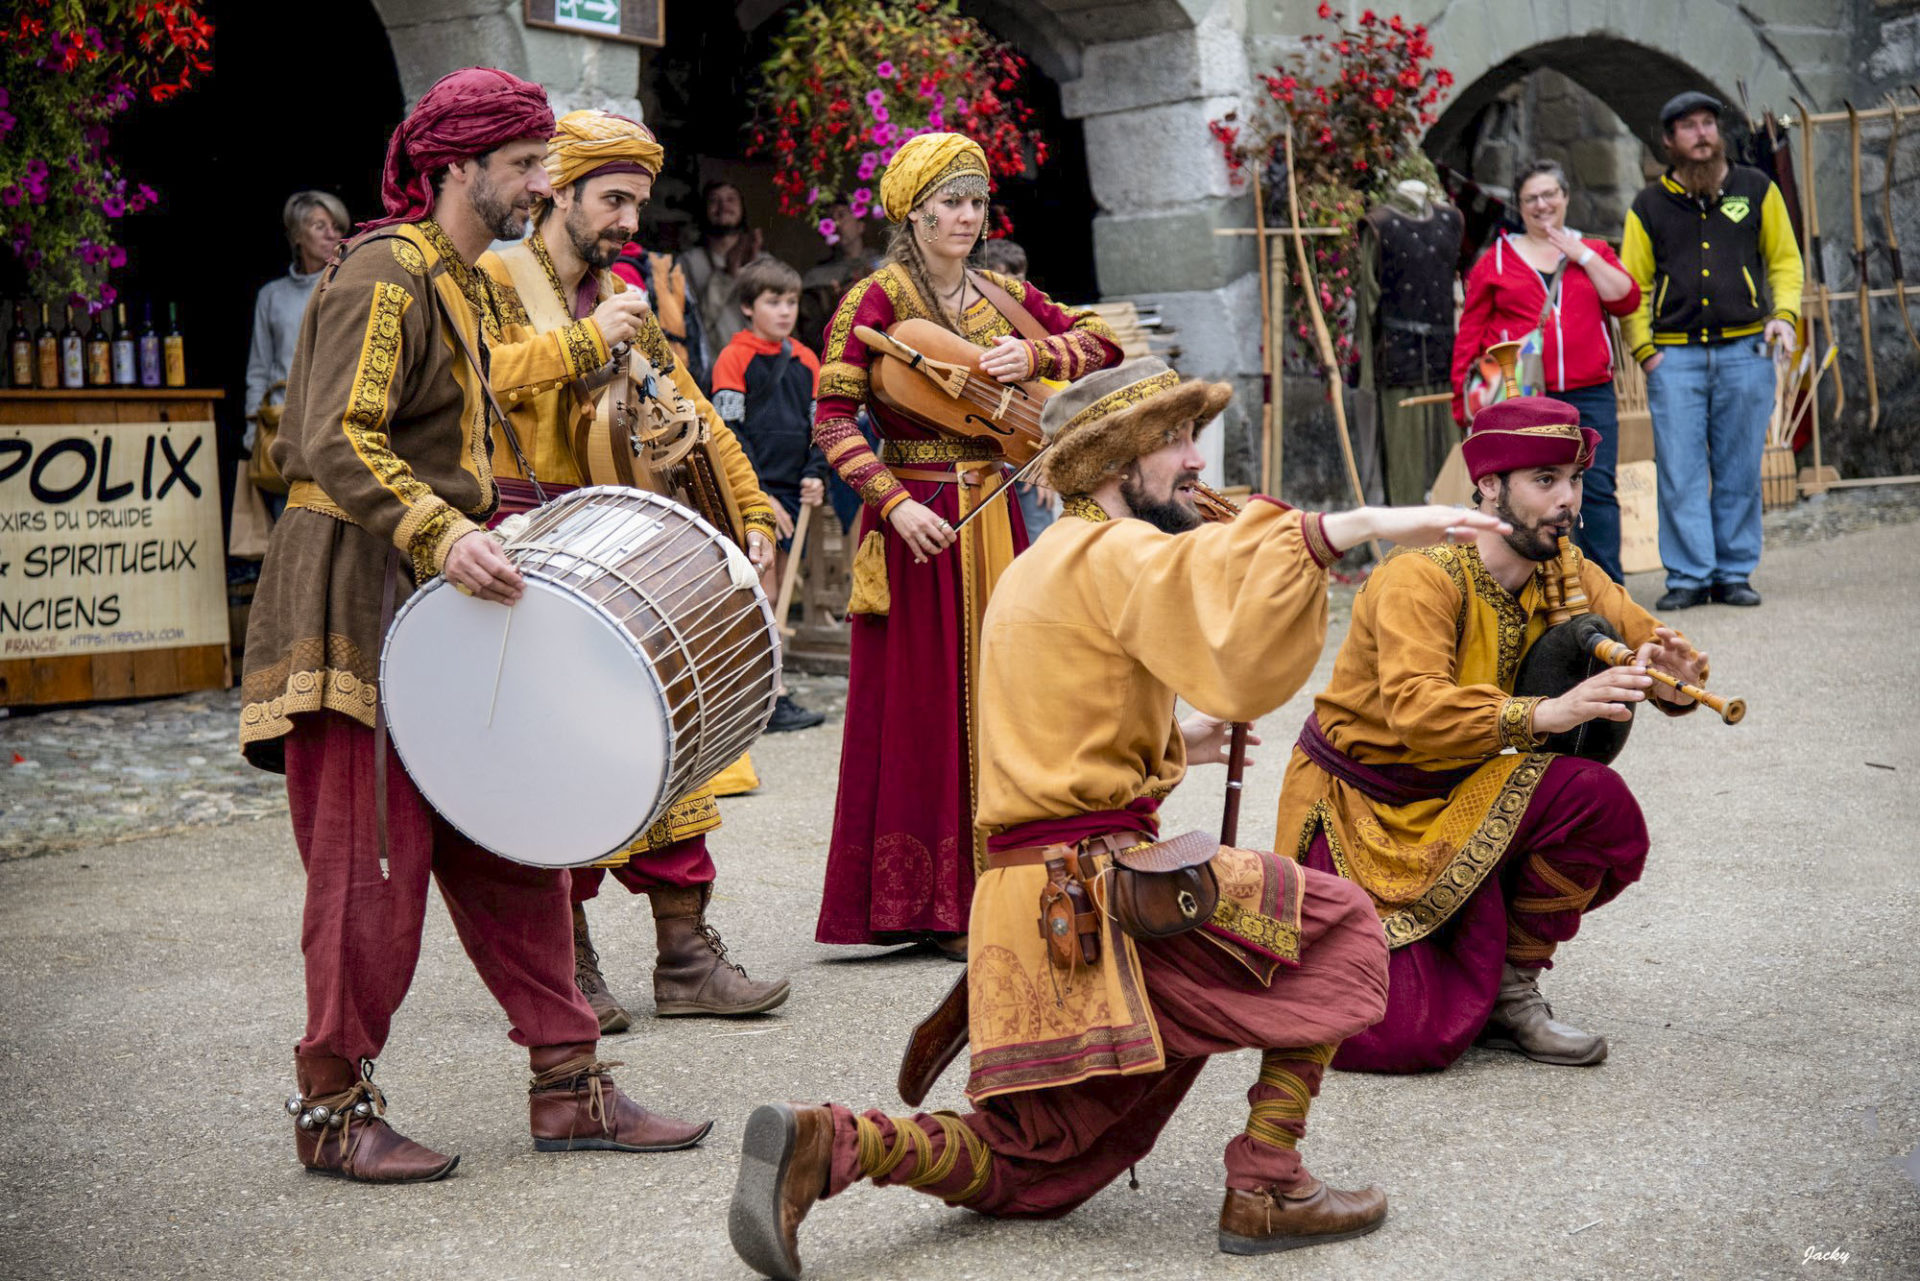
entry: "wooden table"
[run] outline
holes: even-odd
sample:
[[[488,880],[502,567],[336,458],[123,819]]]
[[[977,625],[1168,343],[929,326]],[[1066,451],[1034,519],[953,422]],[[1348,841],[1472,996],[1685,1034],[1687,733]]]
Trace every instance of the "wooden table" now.
[[[214,409],[220,390],[183,388],[109,388],[78,390],[0,390],[0,707],[165,695],[232,685],[226,602],[225,551]]]

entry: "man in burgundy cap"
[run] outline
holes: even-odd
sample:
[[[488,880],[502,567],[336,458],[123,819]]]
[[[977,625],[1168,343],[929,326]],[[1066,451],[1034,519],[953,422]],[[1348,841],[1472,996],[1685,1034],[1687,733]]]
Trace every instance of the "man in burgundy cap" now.
[[[286,774],[293,831],[308,876],[302,935],[309,1015],[296,1055],[297,1094],[288,1100],[299,1158],[309,1170],[365,1182],[410,1182],[444,1178],[458,1161],[401,1136],[384,1119],[385,1101],[371,1073],[418,960],[429,880],[436,880],[466,951],[532,1057],[531,1122],[536,1148],[659,1151],[695,1145],[710,1126],[655,1116],[620,1094],[597,1055],[598,1020],[575,985],[568,872],[508,863],[474,844],[438,817],[416,789],[378,721],[377,665],[385,628],[399,602],[436,574],[477,597],[511,605],[523,592],[522,578],[482,525],[499,501],[488,452],[495,423],[483,387],[541,389],[591,373],[636,332],[645,304],[616,295],[565,330],[536,335],[521,306],[474,265],[491,240],[522,235],[534,199],[551,195],[541,160],[555,123],[542,88],[492,68],[469,68],[442,79],[425,94],[391,140],[383,184],[386,217],[363,228],[314,289],[297,342],[275,462],[290,483],[287,509],[271,540],[250,621],[243,674],[242,750],[251,763]]]
[[[1605,1039],[1556,1021],[1537,987],[1538,975],[1584,918],[1639,877],[1650,844],[1640,809],[1623,779],[1604,763],[1546,750],[1546,738],[1596,720],[1626,721],[1643,699],[1670,715],[1691,711],[1694,702],[1646,676],[1646,665],[1704,684],[1707,658],[1645,611],[1566,540],[1580,518],[1582,474],[1599,439],[1570,406],[1549,398],[1520,396],[1478,413],[1463,447],[1480,510],[1494,512],[1513,528],[1507,535],[1484,532],[1456,545],[1401,550],[1379,565],[1355,600],[1350,630],[1292,755],[1281,794],[1276,847],[1361,884],[1374,899],[1391,949],[1386,1017],[1341,1045],[1332,1065],[1351,1070],[1406,1072],[1444,1068],[1478,1038],[1553,1065],[1597,1065],[1608,1053]],[[1606,667],[1553,699],[1515,695],[1522,659],[1548,628],[1548,600],[1576,587],[1635,652],[1635,666]]]

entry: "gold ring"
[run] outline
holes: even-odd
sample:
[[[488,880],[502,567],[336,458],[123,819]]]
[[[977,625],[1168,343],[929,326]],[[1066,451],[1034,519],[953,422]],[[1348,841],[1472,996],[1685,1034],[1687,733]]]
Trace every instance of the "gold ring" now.
[[[455,582],[454,585],[457,591],[466,596],[473,597],[474,593],[470,588],[461,583]]]

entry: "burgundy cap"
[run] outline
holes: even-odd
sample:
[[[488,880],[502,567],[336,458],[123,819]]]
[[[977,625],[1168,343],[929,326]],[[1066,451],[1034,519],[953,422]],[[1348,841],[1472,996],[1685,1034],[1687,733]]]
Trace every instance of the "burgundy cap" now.
[[[1601,439],[1596,430],[1580,426],[1578,409],[1564,402],[1545,396],[1525,396],[1500,401],[1477,412],[1463,444],[1463,455],[1472,480],[1521,468],[1591,463]]]

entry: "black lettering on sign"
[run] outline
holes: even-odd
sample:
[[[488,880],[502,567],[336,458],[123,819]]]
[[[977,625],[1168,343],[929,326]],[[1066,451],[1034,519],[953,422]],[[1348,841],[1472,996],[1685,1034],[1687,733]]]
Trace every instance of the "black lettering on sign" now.
[[[60,597],[22,602],[0,601],[0,635],[10,631],[24,633],[71,630],[80,627],[112,626],[120,621],[121,613],[117,593],[101,597]]]
[[[134,487],[133,482],[129,481],[115,485],[110,483],[111,455],[113,439],[110,435],[101,440],[98,471],[98,482],[95,493],[96,501],[103,503],[115,502],[131,493]]]
[[[13,454],[12,458],[0,463],[0,481],[7,480],[24,468],[32,452],[32,447],[28,440],[18,437],[0,439],[0,455]]]
[[[29,477],[30,492],[36,500],[52,505],[65,503],[84,491],[92,481],[95,464],[95,452],[90,441],[80,438],[68,438],[56,442],[42,450],[33,464]],[[66,453],[78,454],[83,461],[83,470],[79,480],[69,487],[51,488],[45,481],[45,475],[50,464]]]
[[[156,494],[156,499],[163,499],[176,478],[192,496],[198,499],[202,494],[202,490],[194,480],[187,474],[186,469],[200,447],[204,438],[197,435],[188,447],[184,456],[175,457],[170,437],[163,436],[158,439],[169,468],[169,474],[162,482]]]

